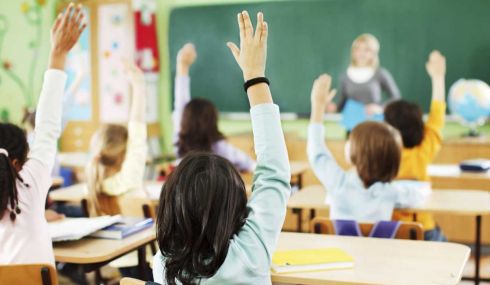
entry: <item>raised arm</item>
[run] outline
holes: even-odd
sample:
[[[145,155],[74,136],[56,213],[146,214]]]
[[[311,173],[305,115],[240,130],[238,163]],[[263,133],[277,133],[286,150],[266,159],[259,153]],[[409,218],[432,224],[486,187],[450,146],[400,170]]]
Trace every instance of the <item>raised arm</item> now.
[[[130,119],[128,125],[128,139],[125,158],[120,171],[104,181],[103,188],[104,193],[110,195],[117,196],[134,189],[140,188],[143,184],[145,167],[147,154],[147,131],[145,110],[146,106],[146,90],[143,72],[132,62],[124,62],[125,69],[132,87],[132,103],[130,109]]]
[[[314,82],[311,94],[311,111],[310,124],[308,128],[307,153],[310,164],[311,165],[316,176],[329,191],[333,191],[338,188],[337,185],[344,179],[345,173],[335,160],[325,143],[325,137],[323,121],[325,106],[329,104],[336,94],[336,90],[330,90],[331,86],[331,77],[327,74],[323,74],[317,78]]]
[[[424,138],[422,142],[422,148],[425,150],[428,157],[433,158],[439,150],[442,143],[442,132],[445,122],[445,113],[446,109],[445,98],[445,85],[446,63],[445,57],[438,51],[433,51],[430,55],[426,67],[427,72],[431,78],[432,84],[432,100],[427,122],[425,123],[426,128]]]
[[[391,186],[394,187],[396,199],[396,208],[413,208],[421,206],[429,197],[431,193],[431,187],[429,182],[405,181],[399,180],[391,183]]]
[[[255,171],[252,196],[248,203],[249,215],[245,224],[240,231],[235,241],[239,247],[244,249],[239,251],[258,274],[269,274],[270,264],[285,217],[287,200],[290,194],[290,170],[288,156],[280,120],[279,108],[273,102],[269,86],[265,83],[259,83],[249,88],[247,93],[251,108],[252,125],[254,135],[255,151],[257,155],[257,166]],[[240,49],[234,43],[227,43],[242,71],[245,81],[264,76],[266,63],[268,27],[261,12],[257,16],[257,27],[254,33],[252,24],[248,12],[238,13],[238,21],[240,29]]]
[[[174,101],[173,124],[173,131],[174,141],[177,141],[181,126],[181,121],[184,108],[191,99],[190,90],[190,81],[189,72],[190,68],[196,59],[197,55],[194,45],[191,43],[187,43],[179,50],[176,61],[176,74],[174,92]]]
[[[86,25],[83,24],[84,18],[80,5],[75,7],[72,2],[68,7],[64,14],[60,14],[57,18],[51,30],[51,48],[48,69],[45,74],[41,94],[38,101],[36,116],[36,126],[34,131],[35,137],[29,156],[30,159],[34,159],[44,164],[51,173],[54,162],[57,146],[57,140],[61,133],[62,98],[66,81],[66,76],[64,69],[67,54],[78,40]]]

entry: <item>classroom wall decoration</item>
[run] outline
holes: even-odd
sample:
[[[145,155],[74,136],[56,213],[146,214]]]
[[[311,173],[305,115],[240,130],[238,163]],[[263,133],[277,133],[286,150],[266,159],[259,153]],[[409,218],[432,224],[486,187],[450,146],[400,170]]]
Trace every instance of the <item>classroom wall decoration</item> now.
[[[46,4],[46,0],[36,0],[34,1],[22,2],[19,7],[19,9],[28,25],[34,29],[33,37],[29,42],[27,47],[18,47],[21,48],[28,48],[31,52],[31,59],[28,67],[27,76],[22,77],[13,59],[5,58],[2,57],[2,48],[5,43],[3,40],[5,36],[9,31],[16,32],[15,27],[11,27],[7,18],[5,15],[0,14],[0,61],[1,59],[0,69],[3,73],[0,73],[0,85],[3,80],[12,80],[20,90],[24,98],[26,108],[33,107],[34,103],[34,96],[36,96],[38,90],[34,90],[35,71],[39,60],[38,56],[40,47],[43,40],[43,35],[42,31],[43,23],[43,11]]]
[[[64,120],[89,121],[92,116],[92,100],[91,95],[92,89],[91,82],[92,78],[90,45],[90,31],[91,29],[89,21],[90,17],[88,8],[83,10],[86,17],[87,28],[85,30],[82,34],[79,41],[69,53],[65,70],[67,77],[66,92],[64,106],[65,113]]]
[[[98,29],[99,75],[99,101],[100,121],[106,123],[117,123],[126,122],[128,118],[130,98],[130,88],[124,73],[122,59],[133,59],[134,42],[131,16],[129,6],[123,3],[110,4],[103,5],[98,8]]]

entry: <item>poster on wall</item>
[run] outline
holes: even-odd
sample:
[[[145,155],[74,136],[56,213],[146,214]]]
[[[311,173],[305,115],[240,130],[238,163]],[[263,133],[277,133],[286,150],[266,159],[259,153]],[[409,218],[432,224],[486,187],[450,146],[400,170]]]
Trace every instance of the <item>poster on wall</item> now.
[[[82,34],[79,40],[67,56],[67,61],[65,71],[67,75],[67,82],[65,91],[64,112],[63,118],[65,122],[68,121],[90,121],[92,116],[91,79],[92,70],[91,72],[90,39],[90,32],[89,13],[88,9],[84,9],[84,11],[87,27]]]
[[[102,5],[98,9],[99,32],[98,36],[99,68],[99,95],[100,121],[104,123],[122,123],[127,122],[129,114],[130,94],[130,87],[123,69],[122,61],[133,58],[134,43],[132,19],[132,14],[128,5],[123,3]]]
[[[160,68],[156,16],[156,0],[133,0],[134,21],[135,33],[135,39],[136,61],[139,67],[145,72],[145,76],[147,87],[147,96],[146,119],[148,123],[153,123],[158,122],[158,104],[159,72]]]

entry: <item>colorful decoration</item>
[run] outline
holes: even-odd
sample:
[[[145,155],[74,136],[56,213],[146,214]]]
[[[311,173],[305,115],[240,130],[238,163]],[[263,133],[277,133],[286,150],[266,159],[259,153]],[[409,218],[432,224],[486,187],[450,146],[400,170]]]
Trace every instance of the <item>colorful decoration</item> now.
[[[0,59],[2,62],[0,69],[6,76],[4,77],[8,78],[14,82],[20,90],[25,100],[25,104],[28,108],[33,106],[35,93],[34,86],[35,73],[38,62],[38,49],[41,45],[43,32],[42,31],[42,16],[43,8],[46,4],[46,0],[31,0],[33,1],[20,3],[20,11],[24,16],[27,22],[34,30],[34,37],[28,44],[27,48],[31,50],[31,58],[27,78],[21,78],[19,75],[19,71],[14,68],[15,66],[11,60],[2,56],[2,50],[4,42],[4,38],[9,29],[9,23],[7,17],[4,15],[0,15]]]

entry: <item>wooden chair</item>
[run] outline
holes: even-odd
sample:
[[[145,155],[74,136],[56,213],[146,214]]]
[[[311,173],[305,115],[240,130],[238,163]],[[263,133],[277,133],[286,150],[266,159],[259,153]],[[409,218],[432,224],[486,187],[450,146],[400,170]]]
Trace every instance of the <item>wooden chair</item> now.
[[[396,239],[424,240],[424,231],[422,225],[418,223],[412,222],[402,222],[394,239]],[[326,234],[335,235],[335,231],[333,223],[331,219],[320,217],[316,217],[311,221],[310,228],[310,232],[320,234]],[[359,223],[360,230],[363,236],[368,236],[372,229],[374,225],[373,223]]]
[[[128,278],[127,277],[122,279],[121,278],[120,285],[160,285],[157,283],[151,282],[147,282],[136,279],[130,278]]]
[[[46,264],[21,264],[17,265],[0,265],[0,285],[9,284],[24,285],[57,285],[58,283],[57,275],[56,270],[52,265]]]

